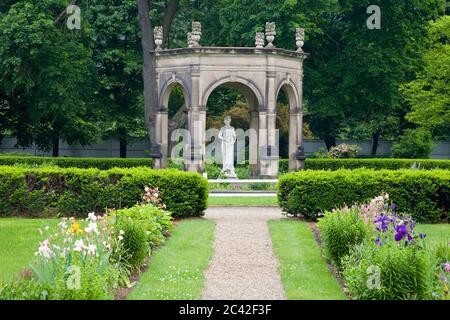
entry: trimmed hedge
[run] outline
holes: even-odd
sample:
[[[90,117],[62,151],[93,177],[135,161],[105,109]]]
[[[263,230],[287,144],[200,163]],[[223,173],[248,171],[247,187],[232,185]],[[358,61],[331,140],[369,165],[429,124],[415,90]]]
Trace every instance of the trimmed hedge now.
[[[207,181],[199,174],[184,172],[176,170],[153,170],[146,168],[137,168],[131,169],[117,168],[105,171],[97,169],[62,168],[26,168],[7,166],[0,166],[0,215],[12,215],[21,214],[35,216],[53,216],[57,214],[67,216],[83,216],[92,211],[101,212],[108,208],[119,208],[130,207],[141,201],[144,191],[144,186],[155,187],[159,188],[162,201],[166,204],[168,210],[172,212],[174,216],[201,216],[207,207],[208,190]]]
[[[29,156],[0,156],[0,166],[7,165],[23,164],[28,165],[37,165],[52,164],[64,168],[74,167],[72,168],[96,168],[102,170],[107,170],[115,167],[122,168],[145,167],[151,168],[152,164],[152,158],[86,158],[64,157],[51,157]]]
[[[358,168],[399,170],[400,169],[410,169],[414,162],[419,163],[423,169],[450,169],[450,160],[412,159],[371,158],[367,159],[322,159],[308,158],[305,163],[306,169],[317,170],[359,169]],[[152,159],[148,158],[79,158],[59,157],[55,158],[51,157],[27,156],[0,156],[0,165],[13,165],[17,164],[36,165],[53,164],[65,168],[71,167],[80,168],[97,168],[103,170],[107,170],[116,167],[121,168],[144,167],[152,167]],[[280,173],[286,173],[288,170],[288,159],[281,159],[279,163],[279,169]],[[237,168],[248,167],[248,163],[236,166]],[[175,168],[179,167],[169,161],[169,166]]]
[[[315,171],[309,170],[284,175],[280,178],[279,183],[278,199],[281,207],[289,214],[296,215],[302,214],[310,218],[317,218],[323,212],[348,205],[365,202],[384,192],[388,193],[391,199],[402,211],[411,215],[419,222],[435,222],[439,220],[445,220],[449,218],[448,212],[450,205],[450,170],[384,170],[362,169],[350,170],[342,169],[335,171]]]
[[[420,165],[422,169],[450,169],[450,160],[413,159],[403,159],[381,158],[357,159],[359,158],[345,159],[334,159],[323,158],[319,159],[305,159],[305,168],[311,170],[333,170],[331,171],[342,169],[356,169],[363,168],[380,170],[383,169],[393,170],[404,169],[410,169],[413,165],[415,163]],[[279,164],[279,170],[282,174],[288,172],[288,160],[282,159]]]

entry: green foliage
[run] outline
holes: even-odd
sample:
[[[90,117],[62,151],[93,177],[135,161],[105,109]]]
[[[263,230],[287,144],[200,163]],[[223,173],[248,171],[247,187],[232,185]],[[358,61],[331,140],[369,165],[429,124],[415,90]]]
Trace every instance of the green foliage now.
[[[17,2],[9,7],[9,10],[0,16],[0,67],[0,107],[2,107],[2,118],[7,119],[0,131],[7,130],[18,138],[18,145],[27,146],[34,142],[42,149],[48,150],[55,146],[55,142],[60,138],[71,144],[78,143],[84,145],[95,140],[98,136],[98,128],[94,122],[98,109],[94,108],[96,97],[95,75],[91,70],[95,67],[91,51],[87,44],[91,29],[87,27],[79,32],[70,32],[64,23],[55,22],[56,18],[67,6],[67,1],[59,0],[29,0]]]
[[[128,218],[139,223],[144,227],[147,237],[148,242],[151,248],[161,245],[165,241],[164,233],[172,229],[172,218],[170,212],[160,209],[151,204],[147,204],[143,205],[139,205],[126,209],[111,212],[111,215],[115,215],[119,219],[123,219]]]
[[[424,61],[424,69],[417,72],[417,79],[405,84],[401,89],[409,103],[412,105],[412,111],[407,114],[406,118],[413,123],[417,124],[432,131],[435,136],[446,139],[450,137],[450,88],[448,84],[448,79],[450,72],[450,16],[447,15],[429,23],[428,30],[428,38],[426,42],[430,42],[426,49],[422,53]]]
[[[119,221],[116,227],[116,237],[122,236],[124,238],[121,240],[123,247],[124,251],[123,258],[125,263],[131,266],[132,270],[138,270],[143,264],[149,252],[149,247],[148,240],[145,228],[143,224],[130,218],[124,218]]]
[[[369,232],[364,222],[361,218],[357,209],[352,209],[348,211],[340,210],[326,212],[323,217],[318,220],[317,227],[319,228],[321,240],[327,256],[339,269],[341,266],[341,260],[344,256],[348,255],[353,246],[362,243],[367,237]]]
[[[382,246],[376,246],[373,242],[361,244],[354,249],[351,255],[344,259],[344,274],[346,285],[353,299],[368,300],[409,300],[416,299],[420,300],[437,298],[433,294],[434,268],[434,260],[428,251],[422,249],[418,246],[401,246],[392,242]],[[372,282],[370,277],[375,275],[368,269],[374,266],[378,267],[380,271],[380,288],[372,288],[367,284]]]
[[[424,129],[407,129],[401,137],[400,137],[398,142],[393,145],[392,149],[392,153],[394,157],[403,158],[428,158],[432,150],[433,146],[432,138],[431,134],[428,130]]]
[[[131,169],[117,168],[106,171],[96,169],[60,168],[20,168],[4,166],[0,168],[0,215],[29,214],[37,215],[39,211],[70,216],[83,216],[92,211],[101,212],[109,208],[119,208],[130,207],[141,201],[144,191],[144,186],[159,189],[161,198],[167,209],[175,216],[197,216],[202,215],[207,206],[208,191],[207,180],[197,174],[184,172],[176,170],[153,170],[146,168],[135,168]],[[31,197],[27,195],[39,189],[38,195]]]
[[[43,284],[36,280],[22,277],[15,277],[10,281],[3,283],[0,280],[0,301],[3,300],[49,300],[49,291]]]
[[[334,171],[308,171],[286,174],[280,178],[279,183],[278,199],[281,207],[289,214],[296,215],[302,214],[310,218],[317,218],[320,213],[339,207],[356,203],[363,203],[384,192],[388,193],[391,200],[404,212],[409,214],[418,222],[435,221],[442,219],[448,219],[448,211],[450,207],[450,171],[444,170],[398,170],[394,171],[362,169],[352,170],[341,169]]]

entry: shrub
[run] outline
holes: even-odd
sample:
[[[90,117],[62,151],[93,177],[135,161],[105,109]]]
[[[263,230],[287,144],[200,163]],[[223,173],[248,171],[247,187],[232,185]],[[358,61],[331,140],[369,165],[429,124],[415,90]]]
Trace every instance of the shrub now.
[[[346,286],[353,299],[372,300],[370,299],[383,300],[412,299],[427,299],[438,298],[433,295],[434,290],[433,285],[434,281],[433,264],[433,257],[426,251],[417,246],[401,246],[392,242],[380,247],[371,241],[365,243],[354,249],[352,254],[343,260],[344,269],[344,274]],[[380,279],[378,287],[376,278]]]
[[[130,169],[116,168],[105,171],[94,169],[62,168],[20,168],[4,166],[0,168],[0,215],[12,215],[16,213],[32,215],[36,216],[53,214],[85,216],[89,212],[102,212],[109,208],[117,208],[130,207],[141,201],[144,191],[144,186],[159,189],[161,198],[169,210],[175,216],[197,216],[202,215],[207,206],[208,188],[206,179],[197,174],[175,170],[153,170],[146,168],[136,168]]]
[[[341,259],[348,254],[354,245],[359,244],[367,237],[368,231],[364,222],[360,217],[358,209],[353,208],[346,210],[345,209],[334,211],[326,212],[323,217],[319,219],[318,226],[320,232],[320,236],[324,247],[325,253],[329,259],[333,261],[339,269],[341,266]]]
[[[280,205],[287,214],[298,215],[302,214],[309,218],[317,218],[320,213],[355,203],[364,203],[385,191],[390,195],[392,201],[396,203],[403,212],[410,214],[419,222],[429,222],[448,219],[448,212],[450,205],[450,171],[442,170],[427,171],[423,170],[399,170],[395,171],[362,169],[352,170],[342,170],[333,171],[306,171],[288,174],[281,177],[279,183],[278,198]]]
[[[115,211],[117,212],[111,212],[111,215],[116,215],[118,219],[129,218],[136,222],[140,223],[144,227],[148,243],[152,248],[158,246],[163,243],[165,239],[164,234],[168,231],[172,229],[172,218],[170,212],[158,208],[151,204],[146,204],[144,205],[138,205],[131,208]]]
[[[130,218],[124,218],[119,221],[116,230],[116,236],[120,237],[123,247],[124,251],[123,258],[123,262],[131,266],[132,270],[138,270],[143,264],[149,252],[149,247],[145,230],[144,226],[139,222],[134,221]]]
[[[393,145],[392,149],[392,153],[394,157],[403,158],[428,158],[432,150],[433,146],[432,138],[431,134],[428,130],[422,129],[407,129],[401,137],[400,135],[399,141]]]
[[[335,159],[346,158],[354,158],[360,150],[361,149],[357,145],[353,145],[341,144],[340,145],[333,147],[331,147],[329,152],[328,153],[329,156]]]
[[[363,168],[380,170],[383,169],[395,170],[402,169],[410,169],[415,163],[420,165],[421,169],[450,169],[450,161],[448,160],[413,159],[406,159],[374,158],[372,159],[306,159],[305,165],[306,169],[313,170],[331,170],[333,171],[341,169],[356,169]],[[287,168],[288,164],[287,160],[280,160],[280,169],[282,165],[286,167],[283,172],[287,172]]]

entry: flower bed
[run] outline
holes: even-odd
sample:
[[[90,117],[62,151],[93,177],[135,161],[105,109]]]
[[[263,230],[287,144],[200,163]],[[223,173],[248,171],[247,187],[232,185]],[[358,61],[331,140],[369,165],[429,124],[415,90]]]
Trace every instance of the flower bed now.
[[[409,214],[419,222],[433,222],[449,219],[448,212],[450,205],[450,171],[446,170],[371,170],[367,169],[347,170],[342,169],[335,171],[308,171],[286,174],[280,178],[278,196],[280,205],[288,214],[297,215],[301,214],[314,219],[318,217],[321,213],[337,207],[341,207],[355,203],[363,203],[383,192],[389,193],[393,201],[398,204],[401,211]]]
[[[104,212],[106,208],[124,208],[133,206],[142,198],[144,185],[154,188],[159,188],[161,200],[167,205],[167,209],[172,212],[174,216],[198,216],[202,215],[207,206],[208,188],[206,179],[197,174],[172,170],[153,170],[145,168],[121,169],[117,168],[105,171],[94,169],[60,168],[27,168],[4,166],[0,168],[0,215],[27,215],[37,217],[59,215],[85,217],[88,212]]]
[[[428,248],[426,240],[426,234],[416,234],[415,230],[416,222],[409,216],[396,213],[394,204],[389,204],[389,198],[388,194],[383,194],[365,205],[355,205],[327,212],[319,220],[318,226],[326,255],[333,262],[344,277],[347,292],[352,299],[371,299],[382,300],[405,299],[448,299],[448,285],[450,278],[450,249],[447,242],[434,248]]]
[[[40,242],[35,258],[30,266],[31,272],[26,272],[7,283],[0,283],[0,300],[22,299],[31,300],[81,300],[114,299],[117,287],[130,287],[129,276],[138,273],[152,249],[164,242],[164,235],[168,234],[172,226],[170,213],[158,207],[162,202],[158,196],[158,190],[147,188],[143,203],[138,204],[132,208],[117,211],[111,210],[108,214],[99,216],[91,212],[84,221],[78,221],[74,217],[62,219],[56,230],[47,227],[40,231],[44,239]]]

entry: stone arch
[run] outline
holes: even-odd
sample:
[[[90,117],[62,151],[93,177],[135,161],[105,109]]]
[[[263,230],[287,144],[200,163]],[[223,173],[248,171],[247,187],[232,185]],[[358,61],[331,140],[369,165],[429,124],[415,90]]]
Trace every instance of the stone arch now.
[[[170,79],[166,81],[162,87],[162,88],[159,95],[160,99],[159,98],[158,106],[159,110],[166,111],[168,111],[168,105],[170,97],[170,95],[173,89],[177,84],[181,86],[186,107],[190,109],[190,102],[191,100],[190,93],[187,88],[189,87],[184,83],[184,81],[178,78],[170,78]]]
[[[209,97],[213,91],[217,88],[222,85],[227,85],[227,86],[240,91],[244,94],[250,107],[255,107],[260,108],[264,106],[264,98],[261,92],[255,83],[249,79],[241,77],[231,77],[227,76],[220,79],[210,84],[204,91],[202,97],[201,106],[206,107]]]
[[[300,106],[300,101],[299,92],[295,84],[291,79],[287,78],[287,79],[282,80],[279,84],[276,91],[276,99],[278,99],[279,94],[281,90],[284,90],[288,97],[290,111],[297,110]]]

